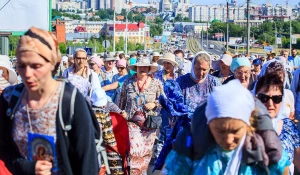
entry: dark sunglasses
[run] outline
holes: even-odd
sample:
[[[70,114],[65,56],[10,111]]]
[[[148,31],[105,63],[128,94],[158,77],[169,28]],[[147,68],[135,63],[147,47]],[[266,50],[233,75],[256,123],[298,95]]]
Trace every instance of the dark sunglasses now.
[[[265,103],[269,101],[271,98],[272,100],[275,104],[278,104],[282,102],[282,99],[283,95],[280,95],[270,96],[260,93],[258,95],[257,93],[257,98],[263,103]]]
[[[89,67],[90,65],[91,67],[95,65],[95,63],[89,63]]]
[[[117,67],[117,69],[121,69],[122,70],[126,68],[124,67]]]

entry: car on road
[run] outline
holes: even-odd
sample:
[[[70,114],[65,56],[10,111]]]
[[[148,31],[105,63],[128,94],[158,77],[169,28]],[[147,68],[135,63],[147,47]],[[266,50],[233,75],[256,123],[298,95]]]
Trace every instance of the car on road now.
[[[212,44],[211,43],[209,48],[211,49],[214,49],[214,45]]]

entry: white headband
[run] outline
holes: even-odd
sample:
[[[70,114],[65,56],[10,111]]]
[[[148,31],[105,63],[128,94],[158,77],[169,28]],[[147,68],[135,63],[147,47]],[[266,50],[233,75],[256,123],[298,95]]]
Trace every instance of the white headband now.
[[[230,118],[239,119],[250,125],[250,121],[249,121],[251,114],[254,109],[255,105],[254,99],[250,91],[243,87],[239,80],[236,79],[231,81],[225,85],[221,86],[214,87],[213,91],[208,98],[205,114],[207,118],[207,124],[212,120],[216,118],[225,118],[229,117]]]

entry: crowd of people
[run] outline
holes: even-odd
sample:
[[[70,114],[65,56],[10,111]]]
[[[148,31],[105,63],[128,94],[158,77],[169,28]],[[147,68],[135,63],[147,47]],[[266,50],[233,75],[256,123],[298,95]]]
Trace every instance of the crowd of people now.
[[[280,174],[291,175],[300,173],[300,139],[298,123],[300,112],[300,59],[297,55],[297,50],[293,49],[290,57],[288,50],[283,50],[279,56],[274,53],[269,54],[265,57],[257,55],[234,55],[226,51],[213,66],[212,55],[204,51],[188,55],[182,50],[170,50],[162,53],[156,52],[149,55],[138,52],[128,56],[121,53],[88,56],[84,49],[77,49],[73,55],[61,56],[56,38],[49,32],[32,27],[19,39],[15,61],[6,56],[0,55],[0,171],[9,174],[37,174],[41,175],[56,174],[127,174],[138,175],[147,174],[150,162],[153,158],[155,162],[153,171],[160,170],[162,175],[173,174],[188,175],[193,174],[220,175]],[[43,159],[41,151],[52,160]]]

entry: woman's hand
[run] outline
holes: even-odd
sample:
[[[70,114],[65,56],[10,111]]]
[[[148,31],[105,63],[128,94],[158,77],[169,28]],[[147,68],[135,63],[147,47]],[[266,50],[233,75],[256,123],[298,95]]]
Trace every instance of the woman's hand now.
[[[121,114],[125,119],[127,118],[127,114],[124,109]]]
[[[144,106],[144,109],[149,110],[151,110],[155,108],[156,104],[152,102],[148,103]]]
[[[35,174],[38,175],[51,175],[52,163],[48,161],[42,160],[38,160],[35,166]]]

